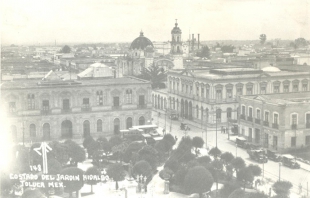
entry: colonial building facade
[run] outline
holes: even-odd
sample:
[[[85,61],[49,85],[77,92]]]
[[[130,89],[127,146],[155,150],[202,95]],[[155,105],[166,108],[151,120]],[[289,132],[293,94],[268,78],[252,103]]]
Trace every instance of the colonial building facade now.
[[[306,92],[302,93],[278,94],[255,96],[241,96],[240,99],[239,104],[241,108],[239,119],[240,131],[243,136],[247,138],[248,141],[265,147],[266,148],[282,151],[305,146],[310,146],[310,92]]]
[[[23,81],[3,82],[1,89],[2,93],[1,98],[4,102],[6,106],[8,114],[8,120],[10,123],[10,128],[13,139],[20,141],[23,139],[35,141],[56,139],[63,138],[81,138],[87,135],[98,136],[108,136],[119,132],[119,130],[129,128],[134,125],[142,125],[147,123],[151,118],[151,86],[149,82],[132,77],[116,78],[111,77],[107,78],[88,78],[75,81],[71,80],[66,81],[59,79],[52,72],[48,77],[39,82],[32,80]]]
[[[235,68],[211,69],[198,69],[170,70],[168,73],[168,108],[178,111],[181,117],[190,120],[200,123],[203,121],[207,126],[226,125],[230,122],[236,122],[238,109],[238,97],[244,95],[262,95],[270,93],[291,93],[309,91],[309,85],[310,77],[308,72],[289,72],[281,71],[274,67],[267,67],[262,70],[247,68]],[[152,97],[154,103],[159,101],[155,94]]]

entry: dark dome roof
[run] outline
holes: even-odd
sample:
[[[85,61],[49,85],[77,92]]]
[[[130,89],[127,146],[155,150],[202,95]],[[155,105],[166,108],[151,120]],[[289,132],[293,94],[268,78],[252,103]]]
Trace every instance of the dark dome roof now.
[[[178,26],[177,28],[178,24],[176,21],[175,26],[172,30],[171,33],[172,34],[181,34],[182,32],[180,28]]]
[[[151,45],[150,46],[154,47],[152,43],[149,38],[144,37],[142,30],[140,33],[140,36],[134,40],[131,44],[130,49],[142,49],[144,50],[147,46]]]

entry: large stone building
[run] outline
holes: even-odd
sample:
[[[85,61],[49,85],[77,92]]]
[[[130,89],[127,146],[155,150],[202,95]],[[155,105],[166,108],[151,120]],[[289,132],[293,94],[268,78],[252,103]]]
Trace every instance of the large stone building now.
[[[80,78],[80,80],[66,80],[60,79],[55,73],[51,72],[40,81],[36,80],[26,80],[7,82],[3,83],[1,89],[1,99],[7,108],[12,137],[21,141],[22,139],[35,141],[65,138],[81,138],[87,135],[97,136],[101,135],[108,136],[118,132],[121,129],[129,128],[134,125],[142,125],[147,123],[151,118],[151,86],[149,82],[132,77],[116,78],[111,77],[99,78]]]
[[[302,93],[289,93],[254,96],[241,96],[239,104],[241,108],[239,119],[240,130],[240,134],[246,137],[248,141],[265,147],[266,148],[282,151],[305,146],[310,146],[310,92],[304,92]]]
[[[212,69],[198,69],[170,70],[168,73],[168,92],[167,96],[168,108],[179,112],[180,117],[199,123],[203,121],[209,126],[222,125],[227,125],[227,122],[236,122],[237,119],[238,97],[242,95],[262,95],[270,93],[288,93],[309,91],[309,86],[310,76],[308,72],[291,72],[281,71],[275,67],[266,67],[262,70],[247,68],[234,68]],[[159,96],[159,94],[154,93],[152,96],[153,106],[160,106],[164,97]]]

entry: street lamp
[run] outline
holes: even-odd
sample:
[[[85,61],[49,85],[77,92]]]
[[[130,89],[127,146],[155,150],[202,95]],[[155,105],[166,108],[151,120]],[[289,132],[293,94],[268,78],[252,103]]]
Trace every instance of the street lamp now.
[[[146,178],[147,180],[146,176],[143,177],[142,173],[141,175],[137,175],[136,178],[136,180],[138,184],[136,189],[136,193],[140,193],[142,197],[142,194],[144,194],[147,192],[146,183]]]

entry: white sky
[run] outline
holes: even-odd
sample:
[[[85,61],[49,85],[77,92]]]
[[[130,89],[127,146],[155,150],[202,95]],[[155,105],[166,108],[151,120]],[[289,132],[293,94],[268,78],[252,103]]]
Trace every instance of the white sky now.
[[[33,44],[54,43],[55,38],[58,43],[93,42],[130,42],[139,36],[140,29],[144,30],[144,35],[153,41],[166,41],[170,39],[170,33],[176,18],[183,33],[183,40],[188,39],[189,31],[195,34],[200,33],[201,40],[256,40],[262,32],[267,35],[267,40],[276,38],[287,39],[295,39],[299,37],[303,37],[310,41],[310,0],[129,0],[24,0],[3,0],[1,7],[1,43],[6,44]]]

